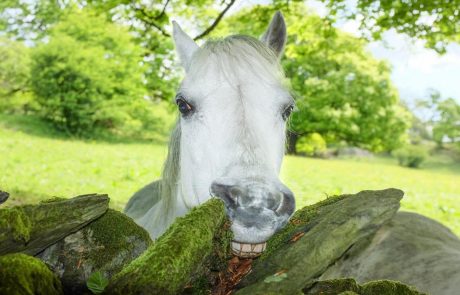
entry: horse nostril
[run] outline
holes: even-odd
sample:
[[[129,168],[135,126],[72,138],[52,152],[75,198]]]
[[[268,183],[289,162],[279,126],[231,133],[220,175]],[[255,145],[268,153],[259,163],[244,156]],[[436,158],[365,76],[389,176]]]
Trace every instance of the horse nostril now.
[[[211,186],[211,193],[215,196],[223,200],[225,204],[229,207],[234,208],[236,208],[238,204],[238,195],[241,194],[241,191],[237,186],[233,185],[228,185],[220,183],[214,182],[213,182]]]
[[[295,210],[295,199],[293,193],[289,191],[290,192],[283,192],[283,196],[280,203],[278,207],[275,211],[277,215],[287,215],[289,216],[293,214]]]

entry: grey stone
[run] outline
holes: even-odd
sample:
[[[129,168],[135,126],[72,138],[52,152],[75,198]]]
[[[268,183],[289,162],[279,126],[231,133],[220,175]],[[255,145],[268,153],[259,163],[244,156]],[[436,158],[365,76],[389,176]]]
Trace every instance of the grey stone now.
[[[374,233],[383,224],[389,221],[395,214],[399,207],[399,202],[403,195],[402,191],[395,189],[388,189],[380,191],[364,191],[354,195],[343,196],[330,204],[317,207],[314,211],[306,224],[289,229],[293,234],[298,235],[304,233],[304,235],[294,242],[285,241],[280,247],[265,257],[255,265],[251,274],[244,279],[239,286],[240,290],[236,294],[300,294],[302,289],[312,284],[329,266],[337,260],[355,243],[365,237]]]
[[[343,277],[353,277],[360,283],[381,279],[386,279],[400,281],[416,287],[419,291],[431,294],[460,294],[460,240],[448,228],[433,220],[415,213],[399,212],[389,223],[381,227],[374,235],[360,241],[355,245],[323,274],[320,279],[324,280]]]
[[[124,214],[115,210],[109,209],[107,213],[84,228],[68,236],[45,250],[37,256],[47,264],[58,276],[61,280],[65,293],[70,294],[80,294],[88,291],[86,287],[86,282],[91,274],[95,272],[101,272],[103,276],[109,279],[126,265],[145,251],[152,243],[149,235],[144,229],[140,227],[130,218]]]

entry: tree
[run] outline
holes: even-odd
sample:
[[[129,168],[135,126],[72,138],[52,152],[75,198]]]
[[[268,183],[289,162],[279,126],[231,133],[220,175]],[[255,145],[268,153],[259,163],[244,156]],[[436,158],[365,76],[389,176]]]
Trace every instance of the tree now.
[[[3,37],[0,40],[0,111],[11,111],[26,110],[30,105],[30,95],[28,95],[30,74],[30,64],[29,49],[20,42],[12,41]]]
[[[369,38],[377,39],[381,39],[383,32],[393,29],[400,33],[408,34],[410,37],[426,41],[426,47],[431,48],[440,53],[444,53],[446,45],[450,42],[460,42],[460,0],[409,0],[383,1],[361,0],[357,1],[355,7],[349,7],[349,1],[341,0],[321,0],[330,8],[330,12],[333,16],[341,12],[346,18],[355,20],[359,22],[362,33]]]
[[[456,100],[452,98],[442,98],[440,92],[435,90],[430,90],[428,98],[416,100],[416,109],[417,115],[425,128],[427,130],[431,131],[432,138],[441,148],[444,142],[448,142],[455,143],[460,142],[460,106]]]
[[[201,39],[213,31],[237,0],[216,1],[212,0],[161,0],[149,1],[135,0],[131,1],[119,0],[71,0],[55,1],[39,0],[33,1],[5,0],[0,5],[0,28],[16,39],[23,39],[37,41],[45,38],[50,33],[50,28],[66,15],[69,9],[76,6],[91,10],[97,14],[103,15],[110,22],[129,27],[130,32],[133,33],[134,39],[143,49],[143,61],[145,65],[145,77],[149,91],[148,95],[155,99],[170,100],[173,96],[179,80],[181,71],[175,67],[173,44],[170,37],[170,15],[174,15],[174,19],[182,19],[195,33],[195,40]]]
[[[324,137],[329,145],[343,142],[377,151],[390,150],[399,146],[404,139],[409,120],[409,114],[399,103],[398,94],[390,80],[390,69],[386,62],[374,59],[364,48],[365,42],[333,28],[328,20],[312,14],[301,4],[291,4],[289,13],[286,14],[288,26],[288,39],[282,64],[291,83],[296,97],[297,111],[293,113],[290,123],[289,152],[294,153],[297,139],[317,132]],[[263,33],[264,27],[277,7],[256,6],[248,10],[244,10],[226,20],[224,25],[218,32],[222,34],[242,32],[257,36]]]
[[[433,130],[433,137],[436,142],[441,146],[445,139],[453,143],[460,143],[460,105],[452,98],[447,98],[447,99],[440,101],[437,106],[437,110],[439,114],[439,120],[435,124]]]
[[[42,115],[57,127],[72,134],[83,135],[98,129],[116,130],[122,126],[140,124],[140,118],[133,117],[133,110],[146,104],[143,98],[145,91],[143,83],[143,68],[140,64],[141,49],[135,44],[126,29],[106,22],[105,18],[76,9],[70,13],[51,30],[49,42],[40,45],[34,50],[33,55],[31,86],[37,100],[41,107]]]

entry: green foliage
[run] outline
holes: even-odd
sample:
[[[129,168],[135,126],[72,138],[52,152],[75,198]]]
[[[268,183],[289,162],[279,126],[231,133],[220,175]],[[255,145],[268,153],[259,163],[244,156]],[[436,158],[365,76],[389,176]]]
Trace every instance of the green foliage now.
[[[107,286],[109,284],[109,280],[99,271],[92,273],[89,277],[87,283],[86,281],[86,285],[90,291],[94,294],[101,294]]]
[[[412,168],[418,168],[427,158],[428,154],[424,147],[415,145],[408,145],[398,149],[393,152],[393,155],[397,158],[400,165]]]
[[[286,16],[288,39],[282,64],[291,83],[295,94],[298,111],[293,113],[290,124],[292,131],[300,137],[313,133],[319,133],[329,144],[344,141],[349,144],[375,151],[391,150],[397,147],[404,141],[410,118],[409,114],[399,103],[398,93],[390,81],[390,68],[385,62],[377,60],[365,50],[365,42],[342,32],[332,27],[330,22],[308,12],[307,8],[301,4],[291,4],[289,12]],[[220,35],[242,32],[257,36],[262,34],[276,7],[257,6],[240,12],[227,19],[219,30]],[[258,21],[254,22],[255,17]]]
[[[449,142],[460,146],[460,104],[452,98],[443,98],[439,92],[435,90],[431,90],[429,94],[428,98],[422,99],[416,101],[416,108],[415,110],[420,118],[418,118],[425,130],[432,130],[432,137],[429,139],[433,139],[439,146],[443,146],[445,143]]]
[[[10,40],[4,37],[0,37],[0,112],[26,112],[31,108],[33,108],[33,102],[29,92],[30,66],[30,56],[29,49],[20,42]]]
[[[199,32],[194,36],[201,38],[212,30],[212,25],[224,9],[233,5],[236,1],[220,1],[206,0],[192,1],[188,0],[184,1],[179,0],[165,1],[146,1],[138,0],[126,1],[122,0],[54,1],[43,0],[29,1],[7,0],[0,3],[0,28],[16,39],[23,39],[39,41],[49,36],[51,28],[61,20],[66,18],[67,14],[77,7],[86,10],[90,10],[103,17],[109,22],[128,26],[133,35],[136,42],[144,49],[143,56],[143,62],[145,66],[145,81],[149,90],[148,95],[154,99],[168,101],[173,97],[182,73],[175,62],[175,55],[170,34],[170,26],[171,20],[169,15],[173,15],[175,19],[188,24],[192,31]]]
[[[381,39],[383,32],[393,29],[400,33],[406,34],[413,38],[421,39],[426,41],[426,46],[435,50],[440,53],[444,53],[446,45],[451,41],[456,42],[460,41],[459,29],[460,21],[460,1],[456,0],[447,1],[441,0],[427,0],[407,1],[403,0],[389,1],[377,1],[365,0],[357,1],[355,7],[349,7],[349,2],[342,0],[322,0],[331,10],[331,15],[341,14],[347,18],[357,20],[360,24],[360,29],[366,37],[376,39]]]
[[[109,280],[103,276],[104,275],[100,272],[95,272],[90,275],[90,276],[87,281],[87,286],[90,291],[94,294],[101,294],[107,286],[109,282]]]
[[[318,133],[312,133],[299,139],[296,144],[296,151],[299,153],[304,154],[308,156],[319,156],[323,155],[326,150],[327,146],[326,147],[326,142],[322,136]]]
[[[445,139],[453,143],[460,143],[460,105],[453,98],[449,98],[439,102],[437,106],[437,110],[439,113],[439,120],[435,122],[433,130],[433,138],[441,145]]]
[[[103,17],[96,16],[91,13],[76,10],[71,13],[61,22],[52,29],[49,42],[38,46],[33,54],[32,75],[31,81],[32,89],[41,108],[41,114],[57,128],[76,135],[85,135],[102,130],[107,130],[115,133],[120,132],[133,132],[141,130],[145,125],[151,125],[154,120],[151,115],[153,103],[143,98],[145,89],[142,82],[143,76],[143,69],[140,63],[141,49],[133,43],[128,32],[122,27],[107,23]]]
[[[48,1],[44,0],[32,1],[10,0],[4,0],[0,2],[0,29],[15,38],[20,40],[29,39],[38,39],[43,37],[47,33],[47,29],[54,23],[58,21],[60,17],[64,14],[66,8],[74,5],[75,1]]]

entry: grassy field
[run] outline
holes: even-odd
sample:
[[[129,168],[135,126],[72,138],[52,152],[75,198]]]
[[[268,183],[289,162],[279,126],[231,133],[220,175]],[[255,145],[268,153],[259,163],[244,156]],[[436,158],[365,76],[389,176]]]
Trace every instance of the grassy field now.
[[[166,152],[165,143],[144,143],[85,141],[65,138],[56,133],[50,132],[46,125],[32,118],[16,117],[0,115],[0,188],[11,193],[10,205],[28,202],[34,202],[54,196],[63,196],[67,197],[88,193],[108,193],[111,198],[111,207],[121,209],[133,193],[144,185],[159,177]],[[325,160],[287,156],[282,169],[281,178],[296,194],[298,208],[318,201],[330,195],[357,192],[361,190],[394,187],[402,189],[406,193],[402,203],[402,209],[418,212],[433,218],[450,227],[456,234],[460,236],[460,165],[441,158],[433,160],[420,169],[400,168],[393,159],[380,158],[364,159],[343,159]]]

